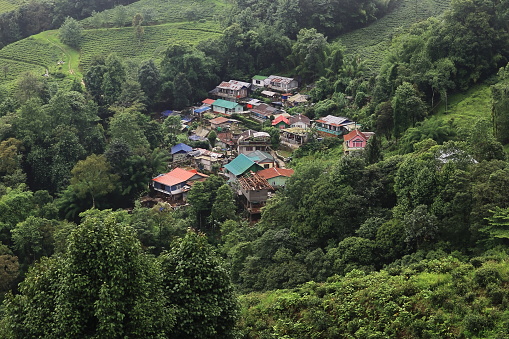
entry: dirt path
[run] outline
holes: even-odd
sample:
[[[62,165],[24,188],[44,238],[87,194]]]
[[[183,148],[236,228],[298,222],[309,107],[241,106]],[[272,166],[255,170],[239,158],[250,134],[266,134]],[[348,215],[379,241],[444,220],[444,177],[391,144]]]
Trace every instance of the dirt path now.
[[[67,59],[67,65],[68,71],[69,73],[74,75],[75,73],[74,69],[72,67],[71,69],[72,62],[72,58],[71,54],[67,53],[62,47],[54,43],[48,38],[45,39],[52,45],[61,50],[64,55],[66,55]]]

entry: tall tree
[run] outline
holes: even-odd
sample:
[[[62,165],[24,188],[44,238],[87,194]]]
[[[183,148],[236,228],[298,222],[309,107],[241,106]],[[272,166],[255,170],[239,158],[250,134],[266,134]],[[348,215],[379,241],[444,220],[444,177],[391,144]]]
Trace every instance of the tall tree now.
[[[216,254],[204,235],[198,234],[193,231],[189,231],[184,238],[174,242],[170,251],[161,255],[160,259],[163,271],[163,283],[165,287],[165,295],[169,304],[175,307],[176,313],[176,324],[171,333],[171,337],[195,339],[206,338],[233,338],[237,314],[237,306],[231,282],[228,273],[220,259]]]
[[[84,197],[90,195],[92,202],[92,207],[95,208],[97,198],[105,195],[111,192],[115,189],[116,182],[119,178],[115,175],[110,173],[110,167],[105,157],[103,156],[92,155],[78,162],[71,172],[72,173],[71,184],[76,190],[78,194]]]
[[[80,23],[71,17],[67,17],[62,25],[59,30],[59,35],[62,42],[76,49],[80,47],[83,37],[83,29]]]

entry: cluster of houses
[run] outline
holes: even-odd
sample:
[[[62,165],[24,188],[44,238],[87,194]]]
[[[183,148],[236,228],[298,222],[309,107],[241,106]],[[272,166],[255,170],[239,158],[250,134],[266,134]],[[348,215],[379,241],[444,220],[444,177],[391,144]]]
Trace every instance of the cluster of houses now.
[[[240,122],[232,117],[233,114],[244,114],[253,119],[279,129],[281,143],[292,148],[298,147],[308,141],[310,128],[314,128],[320,137],[343,137],[344,154],[363,149],[373,133],[360,131],[357,123],[346,118],[329,115],[315,120],[313,126],[311,120],[304,115],[289,115],[281,107],[299,105],[307,102],[307,96],[297,93],[298,83],[295,79],[272,75],[267,77],[258,75],[253,78],[251,83],[234,80],[221,83],[209,93],[211,97],[202,101],[202,106],[193,108],[193,114],[182,117],[182,129],[187,129],[195,118],[200,121],[199,127],[189,133],[189,141],[208,141],[207,137],[212,130],[216,132],[215,148],[211,151],[201,148],[193,148],[183,143],[173,146],[171,150],[173,171],[154,177],[151,184],[154,190],[175,201],[185,201],[187,193],[197,181],[206,180],[208,176],[202,172],[210,173],[218,171],[227,178],[230,185],[249,215],[250,220],[256,219],[269,197],[279,188],[283,187],[293,173],[292,169],[284,168],[284,164],[270,148],[270,137],[269,133],[242,129]],[[253,90],[272,100],[279,100],[269,104],[260,100],[249,97]],[[166,110],[163,114],[167,116],[175,113]]]

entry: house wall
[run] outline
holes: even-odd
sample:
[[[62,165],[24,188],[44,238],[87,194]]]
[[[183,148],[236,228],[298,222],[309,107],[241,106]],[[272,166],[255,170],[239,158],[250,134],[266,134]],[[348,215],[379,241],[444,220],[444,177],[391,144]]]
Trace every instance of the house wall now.
[[[305,129],[309,128],[310,127],[303,122],[299,121],[300,122],[297,122],[291,125],[291,127],[297,127]]]
[[[254,151],[258,150],[266,152],[268,149],[268,145],[266,144],[247,144],[245,145],[239,145],[237,150],[239,154],[247,154]]]
[[[288,179],[288,177],[283,176],[279,176],[277,177],[271,178],[267,180],[272,186],[279,186],[277,187],[285,186],[286,182]]]
[[[268,190],[264,189],[265,190],[251,190],[247,191],[243,189],[241,189],[242,193],[246,198],[248,201],[253,202],[263,202],[267,200],[268,198]]]
[[[176,153],[172,155],[172,158],[174,162],[177,161],[181,161],[186,159],[187,155],[187,153]]]

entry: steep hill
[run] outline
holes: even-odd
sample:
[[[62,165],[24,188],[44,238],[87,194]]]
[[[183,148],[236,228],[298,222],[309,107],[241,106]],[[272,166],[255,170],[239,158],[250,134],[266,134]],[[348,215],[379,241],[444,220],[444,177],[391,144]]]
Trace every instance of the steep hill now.
[[[17,8],[21,3],[21,1],[17,0],[0,0],[0,14],[8,12],[13,10]]]
[[[346,53],[359,56],[365,60],[366,66],[370,69],[372,73],[376,73],[379,68],[392,39],[394,35],[415,23],[426,19],[433,16],[438,16],[449,8],[451,0],[424,0],[420,1],[412,0],[401,0],[391,12],[367,27],[356,30],[343,35],[340,39],[346,48]]]

